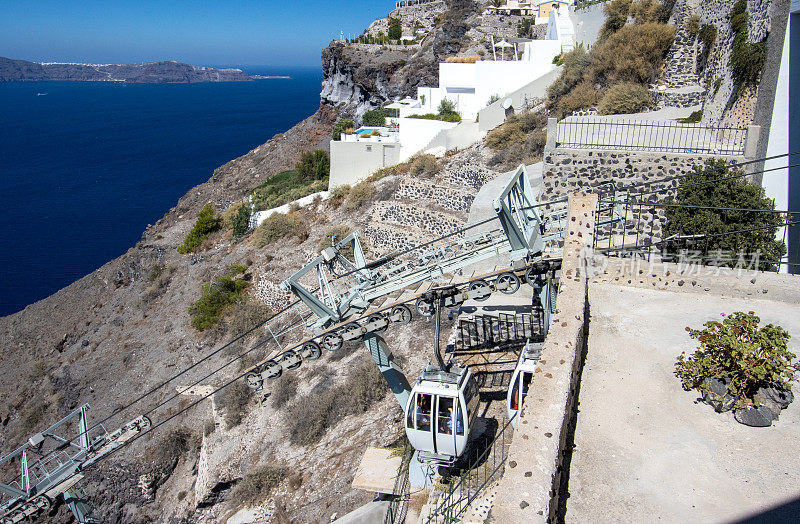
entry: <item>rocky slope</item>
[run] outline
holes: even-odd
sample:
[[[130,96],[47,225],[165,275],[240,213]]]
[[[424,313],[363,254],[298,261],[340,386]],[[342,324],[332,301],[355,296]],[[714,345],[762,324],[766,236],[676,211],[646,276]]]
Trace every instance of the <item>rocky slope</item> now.
[[[39,63],[0,57],[0,81],[107,81],[141,83],[184,83],[207,82],[249,81],[253,79],[238,69],[218,69],[192,65],[174,61],[164,61],[136,64],[105,64]]]

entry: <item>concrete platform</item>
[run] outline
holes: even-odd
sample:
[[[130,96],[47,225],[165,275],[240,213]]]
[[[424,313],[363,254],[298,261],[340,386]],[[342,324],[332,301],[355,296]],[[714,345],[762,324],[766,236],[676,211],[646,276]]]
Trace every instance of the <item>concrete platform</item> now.
[[[571,462],[566,522],[733,522],[755,517],[770,522],[797,521],[800,517],[800,401],[793,402],[770,428],[752,428],[736,423],[731,413],[717,414],[707,405],[695,402],[697,392],[684,392],[673,373],[676,356],[697,346],[684,330],[685,326],[700,327],[704,321],[721,319],[720,312],[755,311],[765,323],[778,323],[791,333],[790,350],[800,355],[800,304],[786,301],[727,297],[712,293],[694,294],[594,283],[589,288],[591,319],[587,357],[582,380],[574,452]]]
[[[371,492],[387,494],[395,494],[394,489],[396,477],[402,461],[402,456],[398,455],[392,456],[393,450],[380,448],[367,448],[359,465],[352,483],[353,488],[360,489]]]

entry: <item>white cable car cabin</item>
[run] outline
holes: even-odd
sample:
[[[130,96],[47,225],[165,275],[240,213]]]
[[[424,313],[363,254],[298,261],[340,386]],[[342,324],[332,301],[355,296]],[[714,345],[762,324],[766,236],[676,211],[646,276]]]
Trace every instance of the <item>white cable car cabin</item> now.
[[[455,366],[448,373],[435,366],[427,366],[413,387],[405,412],[405,425],[407,438],[411,444],[419,453],[419,460],[452,463],[462,454],[465,449],[477,415],[479,400],[478,386],[469,369]]]
[[[540,356],[543,343],[535,344],[528,342],[520,352],[517,364],[511,379],[506,401],[508,416],[514,428],[518,426],[519,413],[522,408],[531,385]]]

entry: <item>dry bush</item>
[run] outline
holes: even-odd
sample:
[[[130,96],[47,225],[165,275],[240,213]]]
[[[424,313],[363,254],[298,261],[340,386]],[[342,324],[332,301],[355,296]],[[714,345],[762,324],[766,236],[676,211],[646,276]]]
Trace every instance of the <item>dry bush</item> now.
[[[226,387],[221,393],[216,403],[225,411],[225,420],[228,429],[236,426],[241,423],[247,410],[247,406],[252,395],[252,391],[243,381],[238,380]]]
[[[647,89],[640,84],[628,83],[623,83],[612,86],[605,94],[599,105],[599,110],[601,114],[628,114],[638,112],[652,105],[652,99]]]
[[[331,190],[329,196],[328,201],[334,208],[338,208],[347,198],[352,187],[348,185],[340,185]]]
[[[272,490],[280,484],[286,477],[287,473],[287,468],[269,465],[263,465],[257,467],[246,474],[235,486],[231,492],[230,496],[233,502],[240,505],[253,505],[263,502],[268,497]]]
[[[409,168],[408,172],[415,177],[426,178],[430,178],[437,174],[441,171],[441,167],[435,156],[430,154],[417,154],[409,163]]]
[[[593,48],[591,54],[591,63],[585,77],[587,81],[604,85],[611,85],[623,82],[632,82],[647,84],[653,81],[661,66],[664,57],[674,39],[675,27],[670,25],[655,23],[646,23],[639,25],[626,25],[617,31],[607,39]]]
[[[366,180],[357,184],[351,188],[344,203],[345,207],[348,211],[355,211],[373,199],[376,191],[374,185],[369,181]]]
[[[475,56],[454,57],[450,57],[446,58],[445,63],[474,63],[481,60],[480,56],[474,55]]]
[[[518,115],[513,115],[502,125],[490,132],[484,142],[497,153],[489,161],[490,165],[510,168],[521,163],[531,163],[542,153],[546,142],[546,131],[547,121],[546,114],[542,111],[531,111]]]
[[[375,363],[371,360],[363,359],[348,375],[346,382],[323,391],[316,390],[296,400],[287,412],[285,422],[288,427],[291,442],[300,445],[311,445],[319,442],[329,428],[334,426],[346,416],[364,413],[376,402],[383,398],[388,388]],[[300,412],[304,416],[296,416]]]
[[[173,471],[178,461],[185,453],[197,451],[200,447],[201,443],[201,437],[193,432],[187,427],[176,427],[170,429],[161,439],[156,447],[154,459],[155,464],[165,469],[167,474]]]
[[[296,373],[289,373],[277,380],[275,386],[272,390],[270,398],[273,407],[279,409],[285,405],[295,397],[297,392],[297,388],[299,383]]]
[[[245,201],[241,201],[233,204],[225,211],[220,215],[221,223],[222,227],[227,230],[233,230],[234,226],[234,220],[238,213],[240,208],[244,205],[249,211],[249,203]]]
[[[632,16],[637,24],[656,23],[665,24],[668,20],[671,12],[658,0],[641,0],[630,5],[629,15]]]
[[[339,242],[345,238],[353,232],[353,228],[347,225],[341,224],[330,229],[320,240],[317,246],[317,250],[320,252],[332,246],[333,241]],[[352,259],[352,249],[348,246],[342,250],[342,254],[348,258]]]
[[[578,85],[567,95],[562,98],[557,105],[557,111],[561,117],[567,116],[578,110],[596,107],[598,102],[599,97],[598,92],[594,89],[593,84],[584,81]]]
[[[271,215],[259,225],[255,232],[254,239],[254,244],[258,249],[286,237],[294,237],[302,242],[308,238],[308,230],[305,222],[299,213],[293,213],[283,214],[275,212]]]
[[[173,266],[165,266],[161,264],[156,264],[151,270],[147,278],[148,283],[142,294],[142,300],[147,303],[157,298],[166,291],[176,268]]]
[[[259,300],[251,297],[249,299],[236,304],[233,310],[226,317],[226,321],[228,328],[228,332],[234,336],[238,336],[262,324],[274,314],[271,308]],[[259,330],[254,330],[250,335],[257,335]]]

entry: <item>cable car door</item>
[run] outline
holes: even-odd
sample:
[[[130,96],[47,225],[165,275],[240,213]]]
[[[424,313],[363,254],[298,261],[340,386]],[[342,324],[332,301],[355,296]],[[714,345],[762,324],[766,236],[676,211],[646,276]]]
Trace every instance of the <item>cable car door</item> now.
[[[433,405],[435,396],[431,394],[418,392],[410,401],[407,418],[407,435],[412,446],[417,450],[426,452],[435,453],[436,449],[434,445],[434,419],[433,415],[435,407]]]
[[[460,420],[457,420],[456,409],[460,409],[458,398],[449,396],[437,395],[436,420],[436,439],[437,453],[454,457],[459,455],[456,443],[457,424]],[[463,434],[463,421],[460,421],[462,429]]]

